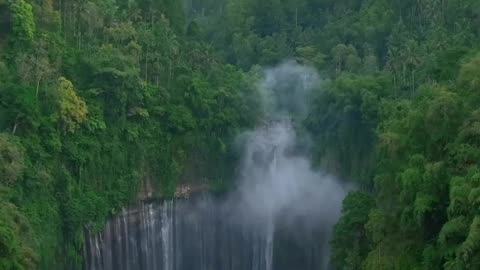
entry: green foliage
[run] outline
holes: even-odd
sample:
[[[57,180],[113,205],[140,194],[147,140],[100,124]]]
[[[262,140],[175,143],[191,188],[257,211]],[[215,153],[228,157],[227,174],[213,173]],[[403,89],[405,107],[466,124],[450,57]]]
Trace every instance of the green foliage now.
[[[19,42],[32,42],[34,37],[35,29],[35,23],[34,18],[33,9],[31,4],[24,0],[12,0],[10,3],[10,8],[12,15],[13,27],[13,31],[17,38]]]
[[[72,83],[63,77],[58,79],[58,85],[55,90],[54,97],[58,107],[59,111],[58,113],[64,130],[68,132],[74,132],[78,128],[80,124],[84,122],[87,118],[88,109],[85,103],[81,98],[76,95],[75,90]]]
[[[25,162],[24,151],[23,147],[19,144],[17,140],[8,135],[9,134],[0,133],[0,184],[4,186],[10,187],[14,186],[17,180],[22,177],[25,166]]]
[[[310,113],[305,122],[307,128],[313,136],[316,142],[314,150],[319,163],[328,170],[333,171],[347,178],[358,178],[366,184],[372,173],[371,160],[375,138],[373,127],[377,124],[380,110],[380,98],[385,95],[384,90],[388,83],[383,77],[376,78],[369,76],[359,76],[347,73],[342,75],[325,90],[319,89],[312,104]]]
[[[332,261],[340,269],[476,269],[478,256],[475,231],[478,202],[478,185],[470,180],[479,164],[480,154],[478,115],[478,51],[475,46],[480,39],[476,26],[478,20],[477,3],[466,0],[444,6],[438,1],[398,1],[384,0],[362,1],[264,1],[232,0],[224,1],[225,13],[205,19],[194,15],[205,39],[209,39],[229,62],[247,69],[256,64],[275,64],[285,58],[294,57],[300,62],[316,67],[326,79],[322,87],[314,92],[308,116],[304,123],[314,142],[312,152],[315,164],[333,173],[357,182],[362,190],[374,198],[375,204],[368,200],[353,203],[355,196],[349,195],[345,201],[343,214],[334,232],[332,245]],[[208,15],[220,12],[210,7]],[[354,222],[357,210],[362,219]]]
[[[358,1],[269,1],[229,0],[219,2],[216,9],[202,1],[193,6],[194,11],[205,7],[206,12],[189,14],[198,24],[202,37],[210,41],[226,60],[247,70],[255,64],[272,65],[292,56],[300,62],[316,67],[325,79],[323,86],[313,93],[308,116],[304,123],[313,140],[312,155],[316,165],[345,179],[355,181],[363,192],[368,193],[374,199],[362,200],[360,195],[349,195],[345,200],[343,214],[334,231],[332,245],[332,262],[339,269],[477,269],[480,258],[477,245],[479,190],[476,175],[480,166],[479,57],[477,45],[480,40],[478,1],[464,0],[448,3],[440,1],[404,1],[382,0]]]
[[[366,233],[365,226],[369,218],[369,214],[374,205],[373,198],[366,194],[359,192],[349,193],[344,202],[342,213],[342,217],[335,227],[333,237],[331,243],[333,247],[331,257],[333,265],[338,269],[360,269],[363,261],[367,256],[370,243]],[[352,249],[345,249],[344,246],[350,246]]]
[[[12,26],[6,33],[10,42],[3,44],[0,66],[0,190],[0,269],[82,269],[85,227],[99,230],[109,217],[136,199],[144,182],[148,180],[156,197],[173,197],[179,184],[207,186],[219,191],[230,188],[235,158],[233,143],[235,135],[254,123],[259,114],[255,82],[237,67],[227,64],[201,36],[202,28],[190,29],[194,36],[185,36],[185,19],[182,1],[80,1],[66,0],[61,2],[14,0],[8,2],[12,22],[0,20],[0,25]]]
[[[0,2],[0,26],[12,28],[0,31],[0,45],[0,190],[0,269],[80,269],[84,227],[100,228],[107,218],[135,199],[143,181],[153,181],[157,195],[172,197],[178,184],[207,184],[214,191],[227,191],[237,158],[232,141],[241,130],[254,125],[261,112],[255,87],[259,74],[257,65],[273,65],[288,57],[317,68],[325,83],[313,93],[304,126],[312,136],[314,164],[345,179],[355,181],[362,191],[350,194],[345,200],[342,217],[335,228],[332,243],[332,262],[340,269],[479,269],[479,247],[480,166],[479,55],[477,45],[480,40],[478,1],[405,1],[383,0],[333,1],[287,0],[153,1],[140,0],[44,1],[11,0]]]
[[[466,63],[461,67],[460,72],[458,79],[460,85],[464,88],[469,91],[471,96],[477,96],[480,88],[479,63],[480,65],[480,54],[473,57]]]
[[[30,236],[31,231],[27,220],[17,208],[12,204],[3,202],[0,206],[0,268],[8,270],[21,270],[32,269],[36,264],[38,259],[31,247],[29,241],[31,241]],[[7,191],[1,190],[2,194]]]

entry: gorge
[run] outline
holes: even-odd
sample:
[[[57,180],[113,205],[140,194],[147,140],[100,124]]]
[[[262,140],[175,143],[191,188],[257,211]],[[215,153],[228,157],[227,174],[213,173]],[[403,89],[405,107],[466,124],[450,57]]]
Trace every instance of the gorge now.
[[[480,270],[480,15],[480,0],[19,0],[0,0],[0,270],[370,270]]]
[[[293,116],[303,117],[308,92],[319,86],[319,78],[313,70],[290,61],[266,70],[259,87],[264,99],[262,103],[266,112],[265,124],[252,131],[240,135],[237,143],[243,154],[235,190],[227,194],[215,197],[204,192],[193,194],[191,198],[142,203],[124,210],[109,222],[103,232],[96,235],[87,233],[86,250],[86,270],[93,270],[243,270],[259,270],[328,269],[329,243],[332,228],[339,216],[342,201],[348,189],[332,177],[313,171],[295,130]]]

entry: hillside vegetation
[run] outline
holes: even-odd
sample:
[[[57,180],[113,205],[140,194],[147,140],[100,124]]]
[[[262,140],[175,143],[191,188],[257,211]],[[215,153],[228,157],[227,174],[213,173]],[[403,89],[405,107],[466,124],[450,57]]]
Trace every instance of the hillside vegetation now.
[[[335,229],[332,241],[332,262],[337,269],[394,270],[480,269],[480,46],[480,2],[476,0],[190,0],[183,1],[167,0],[0,0],[0,269],[82,269],[83,228],[101,226],[106,219],[134,199],[143,181],[151,178],[165,196],[171,196],[187,170],[195,171],[197,181],[206,182],[215,192],[229,189],[236,158],[232,140],[238,132],[254,125],[261,114],[255,83],[260,74],[260,66],[271,66],[290,58],[316,68],[324,80],[323,86],[313,93],[308,116],[303,123],[313,142],[312,155],[317,167],[357,184],[359,191],[350,194],[344,202],[343,215]]]

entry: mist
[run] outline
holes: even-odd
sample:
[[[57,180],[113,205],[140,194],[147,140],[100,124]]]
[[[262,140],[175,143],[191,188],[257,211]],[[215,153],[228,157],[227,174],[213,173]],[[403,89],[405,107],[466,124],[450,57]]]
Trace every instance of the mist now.
[[[316,70],[312,67],[301,65],[292,60],[288,60],[276,66],[264,69],[263,78],[258,84],[258,90],[262,97],[263,108],[267,118],[277,119],[281,117],[300,119],[304,118],[308,110],[307,102],[310,92],[321,87],[321,80]]]
[[[298,241],[312,241],[311,236],[316,235],[321,244],[323,270],[328,268],[328,243],[332,228],[340,216],[341,206],[348,189],[333,177],[313,169],[306,153],[298,150],[305,140],[299,140],[293,122],[304,118],[308,110],[308,98],[311,91],[321,89],[321,79],[313,68],[300,65],[293,61],[287,61],[277,66],[265,69],[263,78],[258,86],[263,98],[265,117],[264,125],[238,136],[238,142],[242,147],[243,156],[237,183],[237,188],[227,201],[227,208],[233,210],[232,219],[239,223],[263,227],[266,234],[267,247],[266,256],[273,256],[273,249],[277,231],[280,230]],[[279,268],[267,263],[267,270]],[[273,258],[266,258],[267,262]]]
[[[213,270],[329,270],[329,240],[333,226],[339,217],[342,201],[348,189],[333,177],[312,168],[303,139],[301,141],[294,123],[302,120],[308,110],[307,102],[310,91],[321,91],[321,80],[313,69],[289,61],[278,66],[264,69],[263,78],[258,86],[263,98],[265,121],[255,129],[238,136],[237,143],[242,155],[235,188],[231,193],[217,196],[207,193],[200,193],[187,199],[168,200],[161,203],[146,202],[137,207],[126,209],[118,216],[109,221],[104,231],[98,235],[88,232],[85,253],[87,270],[112,270],[116,269],[137,270]]]

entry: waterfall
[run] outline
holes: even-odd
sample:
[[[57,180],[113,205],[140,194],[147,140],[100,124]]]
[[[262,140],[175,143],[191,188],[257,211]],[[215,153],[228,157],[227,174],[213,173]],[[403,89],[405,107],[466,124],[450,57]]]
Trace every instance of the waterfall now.
[[[272,270],[273,264],[273,254],[274,240],[275,222],[275,218],[272,209],[268,209],[267,212],[266,230],[265,255],[265,261],[266,265],[265,270]],[[273,154],[272,160],[270,161],[270,165],[268,166],[269,174],[266,179],[271,181],[277,178],[276,172],[278,171],[277,166],[277,160],[278,150],[276,145],[274,145],[272,150]]]
[[[344,190],[335,180],[312,171],[307,160],[292,153],[292,142],[295,142],[295,133],[289,121],[285,120],[274,121],[269,125],[247,135],[247,144],[240,184],[235,192],[221,199],[215,198],[207,194],[199,194],[187,200],[174,200],[159,202],[144,203],[124,210],[108,223],[104,231],[96,235],[88,234],[86,270],[268,270],[323,270],[327,268],[328,235],[339,211]]]
[[[173,238],[173,216],[172,218],[173,212],[173,201],[166,201],[161,211],[161,220],[162,224],[161,229],[161,236],[163,252],[163,269],[168,270],[174,270],[172,258],[174,257]]]
[[[265,270],[272,270],[273,264],[273,255],[274,235],[274,223],[272,220],[267,226],[266,238],[265,251],[265,259],[266,265]]]
[[[227,270],[259,270],[272,269],[273,233],[269,227],[265,234],[251,227],[221,217],[230,215],[216,200],[205,194],[194,199],[183,201],[167,201],[160,203],[146,203],[129,209],[125,209],[115,218],[108,223],[104,231],[98,235],[87,234],[87,244],[86,269],[91,270]],[[258,256],[260,245],[264,256]]]
[[[98,234],[87,232],[86,251],[86,270],[285,270],[328,270],[328,246],[331,229],[340,214],[341,204],[347,190],[334,178],[312,169],[307,155],[299,150],[299,143],[292,119],[305,113],[305,100],[309,91],[317,84],[318,77],[314,70],[290,63],[265,71],[265,79],[260,85],[267,113],[267,124],[237,137],[243,156],[235,190],[221,198],[215,198],[208,194],[198,194],[190,199],[144,203],[125,209],[108,223],[103,231]]]

